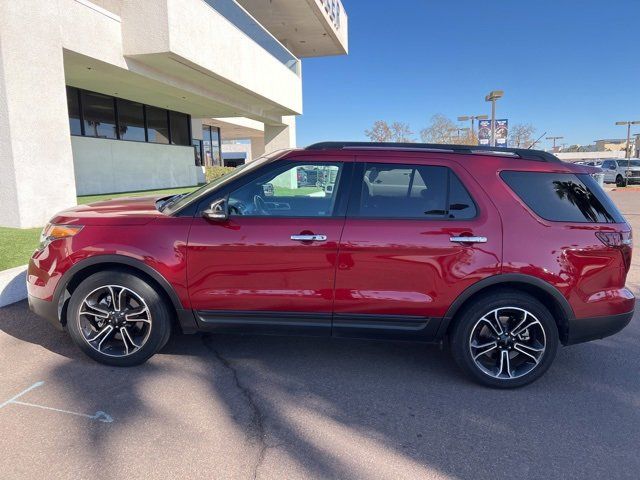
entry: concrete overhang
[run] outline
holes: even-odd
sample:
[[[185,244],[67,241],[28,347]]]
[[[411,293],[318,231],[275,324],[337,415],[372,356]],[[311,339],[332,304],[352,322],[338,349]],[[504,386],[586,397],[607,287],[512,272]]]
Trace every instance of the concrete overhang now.
[[[235,140],[251,138],[257,138],[264,137],[264,124],[260,122],[246,118],[238,117],[227,117],[225,118],[213,118],[203,120],[203,124],[209,124],[220,128],[222,133],[222,138],[225,140]]]
[[[127,2],[123,4],[121,16],[124,58],[146,65],[152,70],[224,95],[230,94],[242,102],[246,99],[269,115],[289,115],[302,113],[302,92],[299,60],[266,32],[249,17],[243,18],[244,25],[215,8],[216,3],[199,0],[147,0],[143,2]],[[243,13],[237,5],[236,10]]]
[[[246,116],[254,121],[279,124],[285,110],[253,95],[230,86],[224,82],[217,81],[202,73],[188,69],[177,62],[172,72],[173,76],[168,76],[166,67],[159,71],[146,64],[128,59],[124,68],[96,60],[77,53],[65,50],[64,55],[65,80],[68,85],[113,96],[186,113],[198,118]]]
[[[348,54],[348,17],[340,0],[237,0],[250,14],[295,55],[299,58]]]

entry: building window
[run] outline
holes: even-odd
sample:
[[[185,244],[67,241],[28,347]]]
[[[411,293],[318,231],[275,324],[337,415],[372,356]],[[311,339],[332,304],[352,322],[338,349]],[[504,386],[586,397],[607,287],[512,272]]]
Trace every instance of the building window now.
[[[206,165],[211,166],[217,166],[222,165],[221,160],[220,128],[208,125],[203,125],[203,157]]]
[[[125,140],[138,141],[142,142],[146,141],[145,133],[144,110],[143,104],[122,99],[117,99],[118,130],[120,139]]]
[[[101,138],[113,139],[117,138],[116,130],[114,98],[109,96],[91,92],[83,91],[81,96],[84,131],[84,135]]]
[[[78,89],[71,87],[66,87],[67,98],[69,117],[69,121],[70,131],[72,135],[82,135],[82,124],[80,112],[79,94]]]
[[[203,157],[202,158],[203,141],[198,139],[192,139],[192,145],[194,149],[195,163],[196,166],[204,166]]]
[[[179,112],[169,111],[170,125],[171,143],[175,145],[181,145],[185,146],[190,145],[190,117],[187,115]]]
[[[169,143],[169,133],[168,114],[167,110],[149,106],[147,106],[146,111],[148,138],[148,142],[167,144]]]
[[[187,114],[145,105],[141,103],[83,90],[74,87],[66,86],[70,131],[72,135],[80,135],[101,138],[180,145],[180,146],[191,146],[191,117]],[[216,152],[213,156],[219,160],[220,156],[219,131],[216,127],[210,127],[210,138],[214,138],[213,144]]]

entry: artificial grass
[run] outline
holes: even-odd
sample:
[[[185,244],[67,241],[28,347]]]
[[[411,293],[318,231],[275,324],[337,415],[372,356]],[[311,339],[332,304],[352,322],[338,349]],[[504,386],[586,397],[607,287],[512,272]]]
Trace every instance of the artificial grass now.
[[[185,187],[168,189],[139,191],[105,194],[96,195],[78,196],[77,201],[78,205],[86,204],[120,197],[135,196],[165,195],[170,195],[190,192],[198,188],[198,186],[192,187]]]
[[[0,227],[0,271],[26,264],[39,243],[41,228],[23,229]]]

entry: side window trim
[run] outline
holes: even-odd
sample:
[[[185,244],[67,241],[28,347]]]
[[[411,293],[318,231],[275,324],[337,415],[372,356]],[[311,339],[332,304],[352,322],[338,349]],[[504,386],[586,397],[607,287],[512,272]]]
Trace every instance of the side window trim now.
[[[364,183],[364,175],[367,169],[368,165],[382,164],[387,165],[395,162],[368,162],[363,160],[355,162],[352,174],[353,176],[346,214],[346,218],[355,218],[365,220],[394,220],[405,221],[409,220],[458,222],[463,221],[471,221],[479,218],[481,212],[477,202],[459,175],[448,165],[443,165],[415,163],[397,163],[397,165],[407,167],[413,170],[413,178],[415,175],[415,171],[420,167],[444,167],[447,171],[446,200],[445,204],[447,208],[445,215],[441,217],[384,217],[364,216],[360,215],[360,208]],[[452,175],[457,179],[467,193],[472,203],[475,210],[475,216],[468,218],[450,218],[447,216],[450,210],[451,182]],[[412,189],[408,189],[409,196]]]

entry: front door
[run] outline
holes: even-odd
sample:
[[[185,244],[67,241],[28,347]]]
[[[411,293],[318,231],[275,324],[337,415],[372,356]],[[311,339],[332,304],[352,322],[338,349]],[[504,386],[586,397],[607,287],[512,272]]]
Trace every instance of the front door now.
[[[427,164],[414,157],[385,158],[373,156],[355,164],[353,193],[341,242],[337,272],[333,332],[337,336],[416,338],[430,339],[436,334],[447,309],[462,291],[482,278],[499,273],[501,261],[502,230],[499,214],[482,189],[462,167],[452,162],[431,161]]]
[[[228,194],[229,220],[219,224],[198,216],[194,219],[188,242],[188,286],[191,303],[203,328],[224,332],[289,333],[330,334],[336,262],[339,242],[344,224],[346,202],[340,200],[344,181],[350,162],[324,160],[304,162],[287,160],[265,166],[249,180]]]

